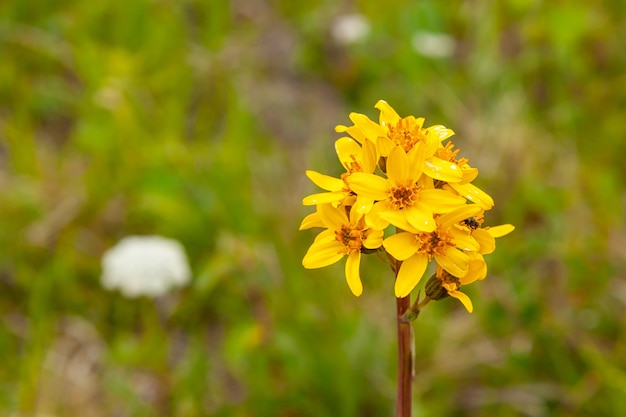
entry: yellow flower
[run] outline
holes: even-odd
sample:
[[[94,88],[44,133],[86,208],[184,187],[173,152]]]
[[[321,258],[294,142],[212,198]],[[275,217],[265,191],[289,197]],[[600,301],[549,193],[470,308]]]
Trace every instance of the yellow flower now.
[[[420,281],[426,269],[428,262],[434,258],[438,265],[455,277],[463,277],[469,272],[471,259],[466,251],[477,251],[480,247],[477,241],[470,235],[454,226],[459,222],[480,212],[480,207],[473,205],[465,205],[449,213],[436,217],[436,229],[431,232],[421,232],[415,229],[393,235],[384,240],[383,245],[387,252],[402,263],[397,275],[395,286],[395,294],[398,298],[407,296]]]
[[[479,260],[470,264],[470,268],[468,272],[465,276],[460,278],[453,275],[439,266],[437,267],[435,276],[433,278],[437,280],[440,287],[445,290],[445,294],[457,299],[461,302],[469,313],[473,313],[473,305],[470,298],[464,293],[460,291],[461,286],[470,284],[476,280],[476,274],[472,273],[472,269],[479,271],[485,263],[483,259],[482,264]],[[429,295],[429,289],[433,287],[427,284],[426,295],[430,297],[432,294]]]
[[[367,224],[377,229],[384,229],[390,224],[405,230],[412,228],[422,231],[429,232],[435,230],[435,222],[433,218],[433,213],[445,213],[465,204],[464,199],[446,190],[434,189],[427,189],[420,181],[424,164],[424,146],[418,144],[407,153],[400,147],[396,147],[392,150],[387,159],[387,178],[367,173],[355,173],[348,177],[348,183],[351,189],[360,196],[377,201],[366,217]]]
[[[356,209],[352,208],[348,215],[344,206],[337,208],[329,204],[317,205],[317,213],[308,224],[318,225],[320,221],[326,229],[318,234],[302,261],[303,266],[308,269],[319,268],[335,263],[346,255],[348,256],[345,267],[346,280],[350,289],[354,295],[360,296],[363,289],[359,273],[359,268],[362,249],[378,249],[382,244],[384,231],[371,229],[366,226],[362,214],[358,213]]]
[[[436,125],[427,128],[423,128],[424,118],[416,118],[412,116],[401,118],[389,104],[383,100],[379,100],[374,107],[380,110],[379,123],[376,123],[363,114],[353,113],[349,116],[354,125],[349,127],[341,125],[336,127],[336,131],[348,133],[358,141],[362,142],[367,138],[376,144],[378,155],[382,157],[387,157],[395,147],[400,147],[407,153],[420,143],[424,148],[424,156],[423,169],[425,173],[433,178],[449,182],[459,182],[462,178],[462,173],[457,165],[435,156],[436,151],[441,146],[441,142],[454,135],[453,131],[441,125]]]
[[[359,172],[363,172],[370,173],[374,172],[376,165],[376,150],[374,144],[368,140],[365,140],[362,147],[353,140],[347,137],[339,138],[335,143],[335,147],[339,160],[346,169],[345,173],[341,175],[341,178],[336,178],[310,170],[306,170],[306,174],[316,185],[329,192],[318,193],[310,195],[304,198],[302,202],[303,205],[314,205],[332,203],[336,206],[342,205],[347,206],[352,206],[357,199],[360,212],[368,211],[374,202],[363,198],[355,197],[355,193],[350,188],[347,179],[352,173]]]
[[[479,188],[470,183],[478,176],[478,170],[470,166],[467,158],[456,159],[461,149],[453,149],[455,145],[450,141],[444,146],[440,147],[436,152],[437,157],[454,164],[460,168],[462,173],[462,177],[461,181],[449,182],[442,187],[445,189],[450,189],[486,210],[492,209],[494,203],[493,198]],[[437,180],[446,181],[445,179],[426,174]]]

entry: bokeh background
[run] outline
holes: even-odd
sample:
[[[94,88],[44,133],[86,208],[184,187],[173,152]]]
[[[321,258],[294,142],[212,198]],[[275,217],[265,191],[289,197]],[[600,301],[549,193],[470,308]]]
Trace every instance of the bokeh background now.
[[[97,1],[12,0],[0,2],[0,392],[1,416],[390,416],[394,414],[396,365],[395,305],[391,272],[372,256],[361,264],[365,291],[359,299],[350,294],[340,265],[308,272],[300,262],[316,231],[297,231],[301,219],[312,210],[300,205],[302,196],[318,191],[303,174],[307,168],[331,174],[342,172],[333,150],[335,124],[349,124],[348,113],[355,110],[377,120],[376,101],[384,98],[402,115],[425,116],[427,125],[444,124],[456,131],[455,143],[481,172],[475,183],[495,197],[496,205],[487,217],[487,224],[512,223],[517,227],[488,258],[489,278],[465,289],[475,302],[473,315],[452,299],[430,304],[414,324],[417,375],[414,384],[414,416],[617,416],[626,414],[625,250],[626,104],[626,11],[620,1],[425,1],[159,0]],[[190,285],[158,299],[130,299],[100,286],[101,255],[121,238],[136,234],[158,234],[179,240],[185,247],[194,276]]]

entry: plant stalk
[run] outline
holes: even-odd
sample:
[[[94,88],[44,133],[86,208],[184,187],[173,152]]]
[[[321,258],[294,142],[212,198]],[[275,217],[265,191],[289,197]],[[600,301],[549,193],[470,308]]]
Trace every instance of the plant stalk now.
[[[410,307],[410,295],[405,297],[396,299],[397,313],[398,352],[398,373],[397,396],[397,417],[411,417],[412,389],[411,391],[412,375],[411,332],[411,323],[403,318],[404,314]]]

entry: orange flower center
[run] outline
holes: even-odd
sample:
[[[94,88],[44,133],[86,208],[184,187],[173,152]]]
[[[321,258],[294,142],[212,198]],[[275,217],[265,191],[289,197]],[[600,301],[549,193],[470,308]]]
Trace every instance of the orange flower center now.
[[[427,140],[428,131],[418,126],[414,121],[407,118],[404,118],[399,120],[395,126],[388,126],[388,137],[398,146],[400,146],[407,152],[417,143],[421,141],[425,143]]]
[[[428,255],[429,259],[437,255],[444,255],[447,247],[456,246],[453,240],[453,235],[445,230],[437,229],[432,232],[425,232],[417,234],[415,238],[420,245],[417,252]]]
[[[408,185],[402,186],[392,187],[389,191],[389,195],[388,199],[390,206],[394,209],[401,209],[412,206],[418,198],[420,192],[422,187],[414,183],[409,183]]]
[[[346,248],[344,253],[349,254],[355,251],[360,251],[362,247],[362,242],[364,238],[364,232],[361,227],[348,224],[341,225],[341,229],[335,231],[335,236],[336,240],[342,243]]]
[[[447,290],[448,292],[452,291],[456,291],[460,289],[461,285],[460,279],[452,275],[443,269],[438,267],[436,273],[437,278],[440,280],[441,286]]]
[[[348,173],[359,172],[363,172],[363,169],[361,164],[358,160],[354,154],[350,154],[350,157],[351,161],[347,162],[344,161],[343,164],[346,169]]]
[[[469,163],[469,159],[465,158],[457,159],[460,149],[453,149],[455,145],[451,142],[447,142],[443,148],[438,148],[436,154],[437,157],[443,160],[449,161],[454,163],[461,167]]]

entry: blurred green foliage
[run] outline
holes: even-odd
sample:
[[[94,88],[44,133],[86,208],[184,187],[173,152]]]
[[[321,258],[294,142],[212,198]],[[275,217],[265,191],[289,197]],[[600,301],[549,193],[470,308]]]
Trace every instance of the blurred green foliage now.
[[[340,168],[333,151],[334,125],[347,123],[350,110],[378,117],[372,105],[383,97],[402,115],[426,116],[427,124],[444,124],[457,132],[455,142],[481,173],[476,183],[494,197],[497,206],[486,217],[489,224],[514,223],[516,232],[498,241],[499,249],[489,257],[489,279],[467,288],[476,308],[471,316],[453,299],[429,305],[415,324],[416,351],[415,416],[614,416],[626,414],[625,252],[626,54],[626,15],[621,2],[508,0],[479,2],[395,1],[256,1],[134,0],[123,2],[17,0],[0,3],[0,357],[0,414],[19,416],[392,416],[395,402],[395,310],[390,272],[376,258],[363,260],[364,295],[357,299],[349,293],[341,266],[306,272],[299,263],[315,233],[297,231],[300,219],[310,211],[299,204],[302,197],[316,190],[303,175],[305,168],[336,174]],[[128,300],[99,286],[100,256],[119,239],[130,234],[158,234],[178,239],[185,245],[194,274],[193,285],[158,300]],[[355,43],[341,43],[332,35],[339,16],[358,12],[369,22],[369,32]],[[445,35],[455,45],[450,55],[436,57],[419,52],[418,33]]]

